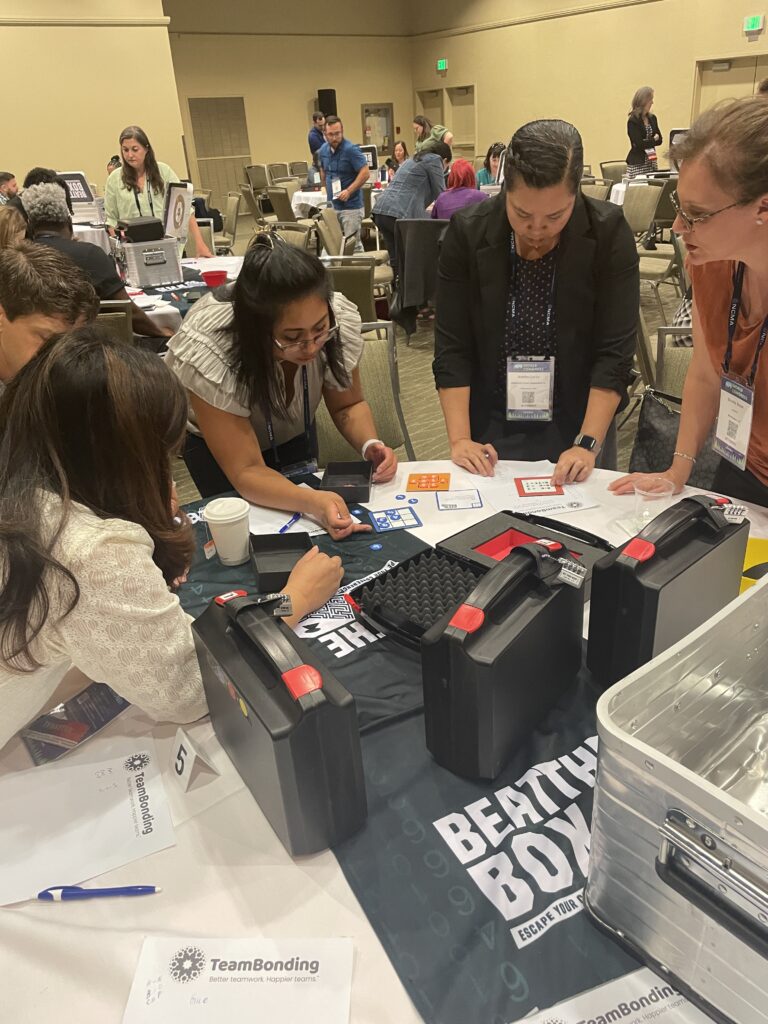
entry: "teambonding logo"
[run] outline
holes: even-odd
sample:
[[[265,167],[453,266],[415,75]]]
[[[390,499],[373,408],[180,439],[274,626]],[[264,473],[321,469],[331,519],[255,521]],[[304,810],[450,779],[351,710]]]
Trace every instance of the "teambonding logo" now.
[[[147,753],[135,753],[124,760],[124,769],[127,771],[138,772],[143,770],[149,766],[151,758]]]
[[[195,946],[188,946],[180,949],[173,955],[169,963],[169,971],[173,980],[183,984],[196,980],[204,971],[206,958],[203,950]]]

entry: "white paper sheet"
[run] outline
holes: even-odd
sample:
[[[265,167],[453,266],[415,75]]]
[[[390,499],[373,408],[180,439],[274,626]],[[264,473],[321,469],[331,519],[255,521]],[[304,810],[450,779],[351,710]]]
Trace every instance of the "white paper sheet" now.
[[[290,519],[293,513],[282,510],[277,510],[251,505],[249,513],[249,529],[252,534],[276,534]],[[307,533],[311,535],[318,535],[326,532],[321,526],[303,515],[297,522],[293,524],[287,532],[292,533]]]
[[[174,938],[149,936],[144,941],[122,1024],[189,1024],[190,1019],[197,1022],[248,1021],[279,1022],[283,1024],[348,1024],[349,1018],[353,947],[350,939],[282,939],[278,941],[262,938]]]
[[[0,875],[0,906],[36,897],[39,891],[57,885],[73,885],[176,844],[161,776],[161,764],[152,739],[124,737],[109,746],[109,756],[86,763],[58,763],[8,775],[0,779],[0,848],[3,854]],[[143,869],[135,884],[154,884]]]
[[[498,509],[544,515],[562,514],[596,507],[598,503],[591,494],[589,482],[563,486],[563,496],[520,496],[515,482],[516,478],[551,476],[555,468],[554,464],[546,460],[535,462],[520,462],[498,461],[493,478],[483,478],[481,485],[484,496],[488,494]]]
[[[630,1024],[711,1024],[710,1018],[695,1007],[668,983],[646,967],[543,1011],[525,1018],[525,1024],[586,1024],[590,1021],[626,1021]]]

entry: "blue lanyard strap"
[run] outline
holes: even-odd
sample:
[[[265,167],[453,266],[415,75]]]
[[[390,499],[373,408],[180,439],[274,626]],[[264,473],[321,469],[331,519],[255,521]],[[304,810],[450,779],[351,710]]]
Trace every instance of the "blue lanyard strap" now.
[[[728,321],[728,343],[722,366],[724,375],[729,375],[733,349],[733,345],[741,300],[745,270],[745,264],[740,262],[734,275],[734,286]],[[748,379],[748,386],[753,388],[761,352],[768,338],[768,316],[766,316],[762,327]]]
[[[306,366],[302,366],[301,371],[302,378],[303,400],[304,432],[307,450],[307,456],[309,459],[311,452],[311,437],[310,428],[311,422],[309,397],[308,376]],[[267,432],[276,468],[280,469],[280,461],[274,431],[271,413],[267,412],[265,419]]]
[[[516,248],[515,234],[513,230],[510,235],[510,254],[512,262],[512,291],[509,317],[512,328],[516,322],[517,316],[517,274],[519,257]],[[556,258],[553,266],[544,325],[552,332],[554,317],[554,309],[556,290]]]

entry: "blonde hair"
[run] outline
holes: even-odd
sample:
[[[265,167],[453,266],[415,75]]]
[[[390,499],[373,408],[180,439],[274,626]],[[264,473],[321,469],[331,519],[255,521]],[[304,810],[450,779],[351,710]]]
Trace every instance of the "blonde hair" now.
[[[706,161],[713,176],[723,188],[733,193],[741,203],[746,204],[768,193],[768,105],[763,95],[758,95],[734,101],[724,101],[702,114],[682,139],[671,148],[670,157],[677,162],[700,157]]]
[[[636,119],[641,120],[645,111],[645,107],[654,96],[654,89],[649,86],[645,86],[638,89],[632,98],[631,109],[628,116]]]
[[[5,205],[0,208],[0,249],[6,248],[17,243],[23,239],[26,231],[26,222],[21,212],[14,206]]]

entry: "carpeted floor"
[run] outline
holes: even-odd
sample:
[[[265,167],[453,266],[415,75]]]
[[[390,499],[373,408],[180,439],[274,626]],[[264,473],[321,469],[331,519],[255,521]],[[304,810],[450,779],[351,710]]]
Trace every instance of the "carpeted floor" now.
[[[447,459],[449,455],[444,423],[431,369],[434,350],[434,324],[428,320],[420,323],[408,346],[404,333],[398,329],[396,336],[403,409],[417,459],[422,460]],[[626,470],[636,430],[637,409],[619,431],[619,469]],[[196,500],[199,496],[180,458],[174,468],[174,474],[181,503]],[[649,289],[644,286],[641,290],[641,304],[652,338],[661,322],[658,307]],[[661,290],[669,323],[679,301],[671,286]]]

